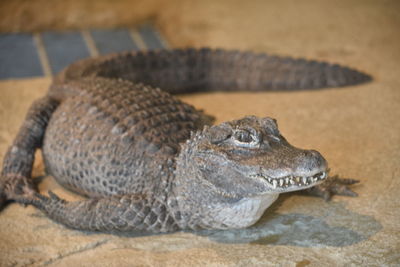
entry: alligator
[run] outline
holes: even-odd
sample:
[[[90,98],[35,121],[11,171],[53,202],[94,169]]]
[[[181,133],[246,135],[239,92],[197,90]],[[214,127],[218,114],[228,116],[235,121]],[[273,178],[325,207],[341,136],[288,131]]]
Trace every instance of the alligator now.
[[[349,186],[359,181],[328,176],[328,163],[318,151],[295,148],[279,132],[276,120],[268,117],[249,116],[211,126],[211,117],[176,98],[173,94],[222,90],[227,91],[260,91],[313,89],[353,85],[371,81],[371,76],[349,68],[328,63],[245,52],[207,49],[177,49],[141,52],[128,52],[81,60],[72,64],[55,77],[46,95],[33,103],[17,135],[5,155],[0,180],[0,207],[13,201],[26,205],[32,205],[44,212],[51,219],[73,229],[96,231],[131,231],[168,232],[187,229],[223,229],[248,227],[256,222],[281,193],[301,190],[329,199],[332,194],[356,196]],[[84,200],[71,202],[62,199],[50,191],[45,196],[36,190],[31,174],[36,149],[41,149],[47,174],[51,175],[64,187],[86,197]]]

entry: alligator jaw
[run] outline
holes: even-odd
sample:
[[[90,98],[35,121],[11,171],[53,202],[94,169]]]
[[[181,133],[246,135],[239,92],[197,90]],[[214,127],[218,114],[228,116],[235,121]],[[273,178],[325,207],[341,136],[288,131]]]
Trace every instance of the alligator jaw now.
[[[249,175],[252,178],[260,178],[267,182],[268,186],[274,190],[285,192],[293,191],[308,188],[317,184],[325,180],[328,176],[328,171],[322,171],[310,176],[297,176],[291,175],[279,178],[274,178],[260,174]]]

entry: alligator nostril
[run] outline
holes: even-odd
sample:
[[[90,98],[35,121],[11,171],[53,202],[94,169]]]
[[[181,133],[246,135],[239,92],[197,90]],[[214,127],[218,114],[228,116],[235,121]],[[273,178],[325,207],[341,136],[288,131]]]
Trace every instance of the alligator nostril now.
[[[297,162],[296,173],[298,173],[302,175],[307,175],[311,172],[312,173],[316,171],[321,171],[327,168],[327,162],[319,152],[315,150],[304,150],[298,154],[296,162]]]
[[[315,156],[321,156],[321,155],[318,151],[314,150],[308,150],[309,153]]]

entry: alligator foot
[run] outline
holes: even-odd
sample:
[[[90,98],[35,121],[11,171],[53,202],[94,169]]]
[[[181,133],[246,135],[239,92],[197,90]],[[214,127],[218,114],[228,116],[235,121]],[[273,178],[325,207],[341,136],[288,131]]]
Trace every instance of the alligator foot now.
[[[18,175],[9,174],[0,178],[1,183],[0,186],[0,209],[4,207],[7,201],[26,202],[24,201],[19,201],[23,199],[31,198],[36,194],[35,190],[31,180],[26,177]]]
[[[338,175],[329,177],[324,183],[315,186],[308,189],[304,190],[307,194],[324,198],[326,201],[330,200],[333,195],[341,195],[355,197],[359,195],[348,187],[354,184],[359,183],[359,180],[342,178],[339,178]]]

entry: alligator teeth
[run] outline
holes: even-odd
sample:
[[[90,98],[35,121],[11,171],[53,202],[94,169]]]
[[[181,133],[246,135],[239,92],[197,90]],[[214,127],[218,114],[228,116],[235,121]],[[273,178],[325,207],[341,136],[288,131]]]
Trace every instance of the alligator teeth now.
[[[290,186],[291,185],[303,186],[310,185],[326,178],[328,173],[324,172],[320,172],[312,176],[306,177],[305,177],[295,176],[297,177],[289,176],[281,178],[271,178],[267,176],[265,176],[261,174],[254,174],[250,175],[250,177],[255,178],[260,178],[264,179],[275,189],[279,187],[281,188],[285,188]]]

